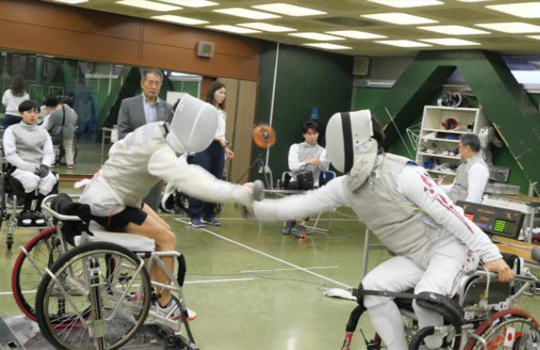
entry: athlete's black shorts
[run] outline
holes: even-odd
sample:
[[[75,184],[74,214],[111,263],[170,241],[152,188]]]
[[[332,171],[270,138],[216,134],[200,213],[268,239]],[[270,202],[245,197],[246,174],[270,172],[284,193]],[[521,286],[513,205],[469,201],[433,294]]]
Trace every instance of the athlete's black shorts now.
[[[130,207],[126,207],[124,210],[114,215],[105,217],[92,215],[92,219],[109,231],[114,232],[124,232],[126,227],[129,223],[133,223],[137,225],[142,225],[147,218],[148,214],[139,208]]]

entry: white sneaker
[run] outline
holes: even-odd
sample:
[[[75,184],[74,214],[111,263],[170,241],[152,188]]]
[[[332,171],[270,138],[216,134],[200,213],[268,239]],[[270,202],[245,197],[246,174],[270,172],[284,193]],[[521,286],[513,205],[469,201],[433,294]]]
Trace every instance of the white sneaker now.
[[[180,318],[180,309],[177,305],[177,303],[172,300],[168,303],[168,305],[164,307],[162,307],[158,302],[157,313],[164,317],[168,317],[174,320],[176,320]],[[197,313],[193,310],[187,309],[188,313],[188,319],[189,321],[193,321],[197,317]]]

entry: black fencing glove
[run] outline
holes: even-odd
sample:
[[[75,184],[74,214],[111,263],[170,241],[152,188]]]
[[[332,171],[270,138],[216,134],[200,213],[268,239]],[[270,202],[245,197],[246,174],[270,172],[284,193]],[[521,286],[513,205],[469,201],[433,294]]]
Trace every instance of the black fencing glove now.
[[[49,167],[43,164],[39,164],[41,165],[35,170],[35,175],[40,176],[38,177],[43,178],[45,177],[49,174],[50,170]]]

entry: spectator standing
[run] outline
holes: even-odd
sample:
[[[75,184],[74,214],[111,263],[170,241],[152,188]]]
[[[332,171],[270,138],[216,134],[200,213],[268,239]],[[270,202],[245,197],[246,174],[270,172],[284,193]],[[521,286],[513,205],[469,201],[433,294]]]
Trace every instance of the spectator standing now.
[[[217,81],[212,83],[207,94],[206,102],[216,107],[218,111],[219,121],[218,128],[212,142],[209,147],[202,152],[196,154],[190,159],[189,163],[201,166],[217,178],[221,179],[223,175],[225,160],[234,158],[234,152],[229,149],[229,143],[226,139],[225,135],[226,129],[226,112],[225,114],[226,86],[222,83]],[[214,203],[204,202],[196,198],[190,197],[189,202],[189,209],[190,223],[193,227],[202,228],[206,224],[214,226],[220,226],[220,222],[215,217],[215,207]]]
[[[142,94],[122,100],[118,116],[118,124],[119,140],[125,138],[127,134],[134,131],[141,126],[154,122],[163,121],[170,123],[174,113],[171,105],[158,97],[163,81],[163,74],[159,69],[151,68],[143,71],[141,82]],[[161,197],[162,182],[159,182],[148,194],[144,201],[147,204],[157,213]]]
[[[26,100],[31,99],[26,91],[25,84],[23,77],[18,75],[19,76],[15,76],[12,82],[11,88],[5,91],[2,98],[2,103],[5,108],[5,112],[3,124],[4,126],[4,130],[11,125],[20,123],[22,119],[19,114],[19,107],[20,103]]]
[[[65,157],[68,170],[69,169],[74,169],[74,162],[73,141],[75,137],[75,133],[77,124],[77,115],[69,106],[62,103],[55,97],[48,97],[45,102],[46,112],[50,114],[45,124],[45,128],[51,135],[53,141],[53,145],[63,147],[65,151]]]

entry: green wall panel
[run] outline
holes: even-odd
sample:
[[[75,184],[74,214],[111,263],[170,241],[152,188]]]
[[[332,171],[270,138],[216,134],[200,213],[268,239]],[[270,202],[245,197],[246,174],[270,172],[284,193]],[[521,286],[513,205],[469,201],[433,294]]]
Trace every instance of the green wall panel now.
[[[276,179],[284,171],[288,170],[287,159],[288,151],[291,144],[302,141],[301,126],[304,121],[310,119],[313,107],[319,108],[319,121],[325,124],[334,113],[349,110],[351,103],[353,77],[351,73],[353,61],[353,57],[302,48],[294,46],[280,45],[273,119],[273,125],[277,134],[277,144],[271,148],[269,164]],[[261,77],[257,115],[257,122],[269,122],[277,43],[263,43],[261,61]],[[254,153],[255,157],[260,152],[257,148]],[[252,177],[257,175],[252,171]]]

